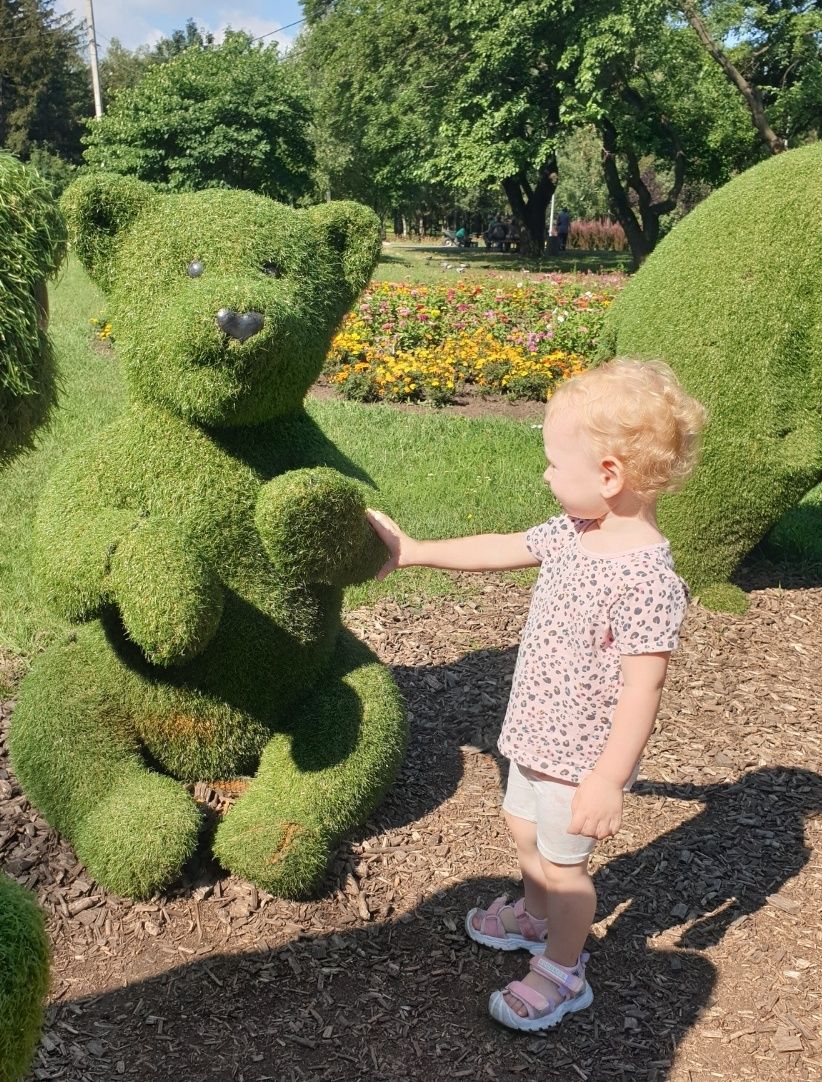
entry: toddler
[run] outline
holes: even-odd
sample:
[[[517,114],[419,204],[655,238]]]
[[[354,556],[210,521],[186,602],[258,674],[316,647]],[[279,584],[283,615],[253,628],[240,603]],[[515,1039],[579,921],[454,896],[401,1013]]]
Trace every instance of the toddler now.
[[[621,824],[624,794],[635,781],[641,756],[654,725],[671,651],[675,649],[688,601],[687,587],[674,570],[670,547],[656,524],[657,495],[680,487],[694,467],[706,414],[702,406],[683,391],[670,367],[661,362],[617,359],[563,383],[547,404],[543,434],[547,466],[544,478],[565,512],[523,533],[482,535],[441,541],[416,541],[386,516],[370,510],[368,519],[391,553],[378,576],[412,565],[467,571],[514,569],[541,565],[519,651],[498,749],[511,761],[503,810],[518,853],[524,896],[511,905],[504,896],[466,915],[466,932],[477,943],[501,950],[525,949],[533,954],[528,974],[490,997],[491,1016],[515,1030],[543,1030],[591,1004],[593,995],[585,976],[586,954],[583,950],[597,904],[587,862],[597,840],[616,834]]]

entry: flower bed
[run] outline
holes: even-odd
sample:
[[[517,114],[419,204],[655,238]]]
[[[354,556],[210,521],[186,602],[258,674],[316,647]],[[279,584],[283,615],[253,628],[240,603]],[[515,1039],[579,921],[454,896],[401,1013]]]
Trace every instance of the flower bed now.
[[[531,275],[521,281],[502,284],[462,280],[453,285],[428,286],[394,283],[373,283],[337,333],[325,365],[325,375],[344,397],[362,401],[429,401],[436,405],[446,405],[461,391],[472,388],[481,394],[506,394],[516,398],[546,400],[557,383],[580,371],[596,353],[604,315],[624,279],[622,275]]]

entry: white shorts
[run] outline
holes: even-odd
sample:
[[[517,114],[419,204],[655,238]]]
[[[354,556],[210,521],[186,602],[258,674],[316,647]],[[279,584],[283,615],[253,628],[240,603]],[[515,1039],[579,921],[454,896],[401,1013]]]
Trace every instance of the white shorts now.
[[[587,859],[596,845],[596,839],[567,833],[571,818],[571,803],[577,788],[576,784],[546,778],[526,767],[511,761],[506,792],[502,807],[509,814],[537,824],[537,848],[544,858],[553,863],[567,865],[581,863]],[[625,791],[630,789],[638,773],[638,764]]]

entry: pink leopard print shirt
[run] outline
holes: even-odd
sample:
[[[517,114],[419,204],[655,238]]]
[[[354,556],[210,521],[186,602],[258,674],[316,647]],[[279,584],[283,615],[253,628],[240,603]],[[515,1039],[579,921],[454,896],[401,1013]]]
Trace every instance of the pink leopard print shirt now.
[[[620,655],[675,650],[689,599],[688,588],[675,571],[668,541],[612,555],[593,554],[582,547],[580,537],[591,521],[560,515],[526,532],[526,545],[541,565],[517,659],[509,702],[498,745],[500,752],[522,766],[577,784],[595,765],[606,742],[622,682]]]

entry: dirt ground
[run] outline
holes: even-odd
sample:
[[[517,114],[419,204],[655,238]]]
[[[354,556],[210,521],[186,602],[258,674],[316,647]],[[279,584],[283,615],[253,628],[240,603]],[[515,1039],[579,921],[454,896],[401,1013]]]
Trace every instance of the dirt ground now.
[[[173,891],[137,905],[110,895],[90,879],[69,848],[32,810],[9,771],[4,741],[13,702],[3,703],[0,727],[0,862],[21,882],[34,888],[47,913],[54,954],[47,1020],[31,1079],[75,1082],[227,1079],[251,1082],[533,1079],[704,1082],[715,1079],[805,1082],[822,1078],[822,859],[822,708],[822,584],[762,564],[739,580],[752,596],[745,616],[711,614],[695,603],[689,614],[681,650],[675,654],[659,720],[635,791],[628,797],[624,829],[594,853],[599,909],[590,944],[594,1006],[541,1037],[517,1035],[495,1025],[485,1013],[488,994],[525,971],[527,955],[489,952],[468,940],[462,928],[466,909],[518,888],[514,853],[499,812],[503,765],[494,752],[529,591],[489,575],[471,601],[434,601],[412,610],[388,601],[350,614],[349,623],[391,665],[408,703],[412,735],[407,761],[395,786],[371,822],[340,848],[322,895],[303,904],[272,899],[200,858]],[[219,803],[220,796],[200,788],[199,797]]]
[[[405,412],[439,413],[473,419],[487,418],[537,423],[541,424],[545,408],[544,402],[521,399],[513,399],[502,395],[492,396],[483,396],[474,392],[471,387],[466,387],[456,397],[453,403],[436,408],[429,402],[380,403],[382,405]],[[320,377],[310,389],[308,397],[321,400],[341,397],[334,388],[324,377]]]

